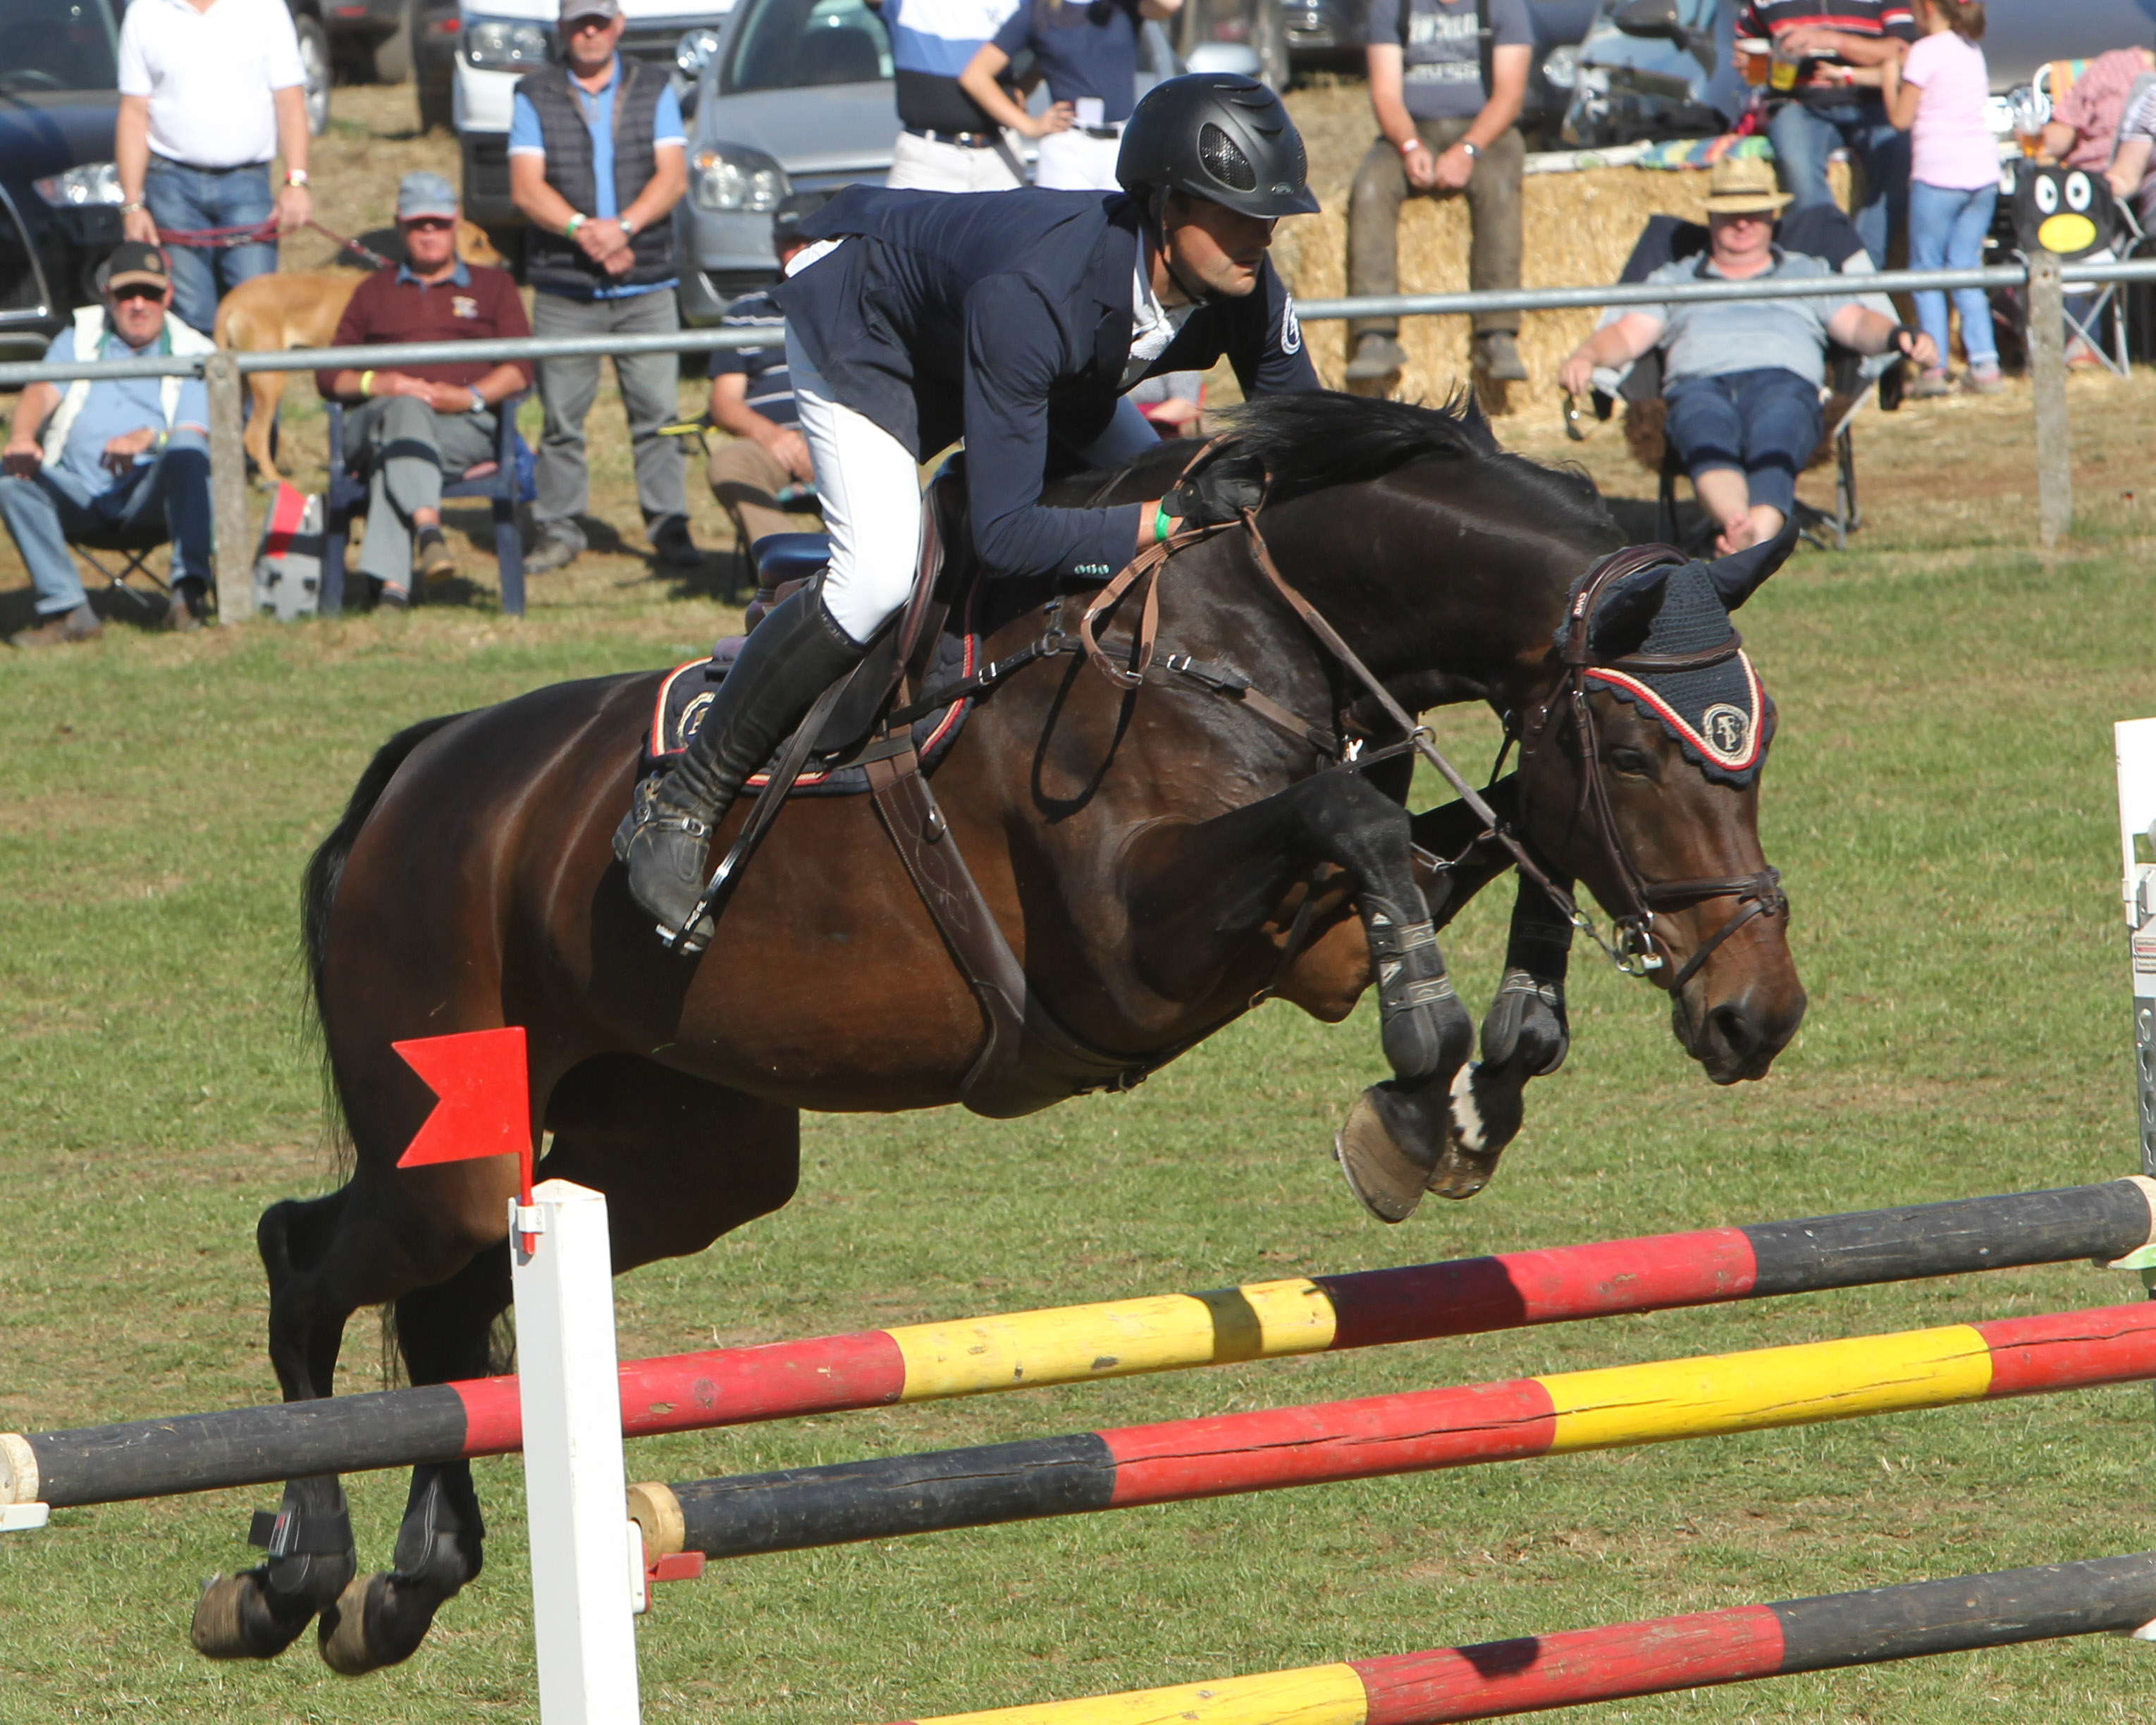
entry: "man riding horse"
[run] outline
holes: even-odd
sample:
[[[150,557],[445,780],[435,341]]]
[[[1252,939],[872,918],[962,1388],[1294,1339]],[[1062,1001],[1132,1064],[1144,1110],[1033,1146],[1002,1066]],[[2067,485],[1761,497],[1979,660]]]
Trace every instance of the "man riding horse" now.
[[[744,785],[828,686],[857,665],[912,588],[921,524],[920,463],[963,435],[973,545],[986,572],[1106,579],[1147,547],[1259,501],[1262,476],[1250,459],[1221,459],[1157,499],[1106,508],[1050,507],[1041,494],[1055,472],[1125,465],[1158,441],[1123,393],[1155,373],[1201,370],[1226,356],[1248,395],[1312,391],[1319,387],[1286,290],[1266,256],[1277,218],[1317,212],[1301,137],[1275,93],[1234,74],[1195,74],[1162,83],[1139,105],[1125,131],[1117,166],[1122,195],[1026,190],[968,196],[853,188],[801,229],[816,241],[775,294],[788,316],[788,358],[831,543],[828,572],[776,607],[751,634],[678,765],[635,803],[616,840],[635,901],[670,938],[691,918],[705,887],[710,839]]]

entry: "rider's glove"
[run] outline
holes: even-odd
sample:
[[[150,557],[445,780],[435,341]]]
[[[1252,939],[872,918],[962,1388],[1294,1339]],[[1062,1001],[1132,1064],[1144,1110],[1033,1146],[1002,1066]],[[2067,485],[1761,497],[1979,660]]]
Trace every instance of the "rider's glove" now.
[[[1163,505],[1171,516],[1180,518],[1185,527],[1209,526],[1234,522],[1244,509],[1256,510],[1264,500],[1267,475],[1264,463],[1257,454],[1227,452],[1219,455],[1195,473],[1184,475],[1165,495]]]

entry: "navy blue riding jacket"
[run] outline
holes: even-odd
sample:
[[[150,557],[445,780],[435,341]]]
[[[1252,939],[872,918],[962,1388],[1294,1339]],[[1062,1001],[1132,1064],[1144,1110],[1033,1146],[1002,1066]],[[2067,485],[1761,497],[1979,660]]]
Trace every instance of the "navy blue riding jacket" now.
[[[1086,446],[1104,432],[1115,410],[1132,341],[1141,207],[1127,194],[1029,189],[957,195],[854,187],[834,198],[800,228],[805,238],[848,240],[774,290],[792,331],[839,402],[880,425],[922,459],[964,436],[970,521],[976,551],[991,572],[1106,578],[1130,560],[1137,538],[1137,505],[1107,509],[1050,509],[1039,501],[1052,459]],[[1318,388],[1287,290],[1266,259],[1250,295],[1197,307],[1146,375],[1205,369],[1225,355],[1248,395]]]

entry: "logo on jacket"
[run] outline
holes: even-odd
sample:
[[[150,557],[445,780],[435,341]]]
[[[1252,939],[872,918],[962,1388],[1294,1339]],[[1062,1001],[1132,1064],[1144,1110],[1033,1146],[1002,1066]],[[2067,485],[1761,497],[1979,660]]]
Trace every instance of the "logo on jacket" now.
[[[1302,340],[1291,293],[1285,296],[1281,335],[1281,351],[1286,354],[1293,355],[1301,350]]]
[[[453,315],[459,319],[476,319],[479,315],[479,307],[475,298],[468,295],[456,295],[452,296],[451,305]]]

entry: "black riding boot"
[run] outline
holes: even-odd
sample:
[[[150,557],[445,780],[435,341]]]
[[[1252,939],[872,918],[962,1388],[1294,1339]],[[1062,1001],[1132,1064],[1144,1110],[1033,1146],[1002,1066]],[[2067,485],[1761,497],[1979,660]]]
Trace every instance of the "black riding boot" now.
[[[866,652],[841,629],[814,586],[796,592],[767,614],[747,638],[680,760],[648,793],[641,787],[615,840],[616,854],[627,866],[629,890],[637,904],[654,917],[662,937],[671,937],[694,909],[709,880],[711,839],[749,776],[763,767],[827,687],[860,663]],[[711,932],[707,922],[693,938],[697,947]]]

